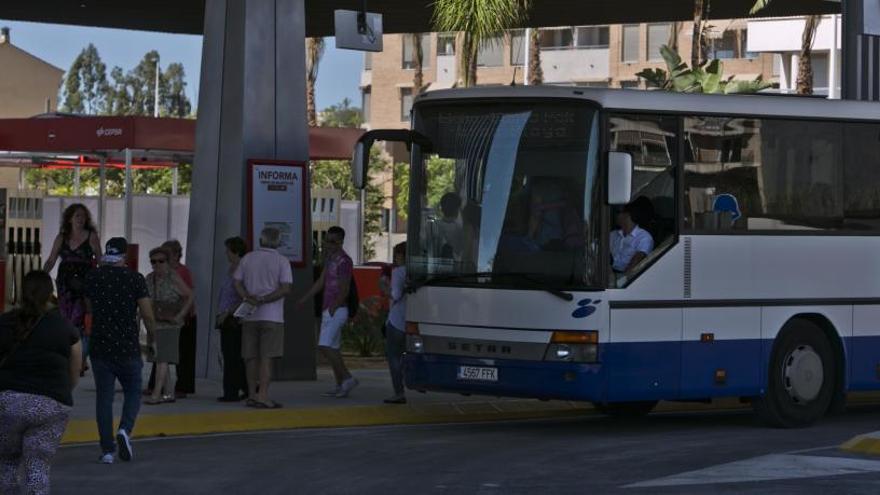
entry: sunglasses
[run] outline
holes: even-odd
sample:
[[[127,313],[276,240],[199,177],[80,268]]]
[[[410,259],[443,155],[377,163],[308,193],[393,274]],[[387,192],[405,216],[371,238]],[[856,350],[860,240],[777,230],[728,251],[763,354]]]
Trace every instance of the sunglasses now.
[[[154,265],[157,264],[163,264],[167,262],[167,260],[163,259],[150,259],[150,263]]]

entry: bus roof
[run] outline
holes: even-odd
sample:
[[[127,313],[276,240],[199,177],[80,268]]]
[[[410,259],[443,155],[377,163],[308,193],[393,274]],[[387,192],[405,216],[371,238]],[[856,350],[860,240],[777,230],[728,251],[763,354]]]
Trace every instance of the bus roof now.
[[[542,85],[538,86],[492,86],[432,91],[419,96],[415,104],[456,99],[487,98],[497,99],[518,98],[560,98],[588,100],[594,102],[607,109],[634,111],[648,111],[670,113],[713,114],[759,117],[782,117],[815,119],[880,121],[880,103],[860,101],[829,100],[824,98],[777,96],[753,94],[749,95],[725,95],[691,94],[662,91],[593,88],[565,86]]]

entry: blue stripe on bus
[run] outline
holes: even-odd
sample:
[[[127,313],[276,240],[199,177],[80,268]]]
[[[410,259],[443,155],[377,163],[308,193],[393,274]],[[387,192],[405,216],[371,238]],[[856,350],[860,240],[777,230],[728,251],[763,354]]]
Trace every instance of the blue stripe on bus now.
[[[746,339],[742,340],[721,340],[710,343],[693,342],[646,342],[606,344],[600,345],[600,364],[586,364],[469,358],[449,356],[408,354],[406,358],[406,377],[409,388],[503,396],[592,401],[683,400],[697,400],[718,397],[743,397],[761,395],[766,387],[767,369],[773,344],[773,340]],[[845,339],[849,390],[880,390],[880,336]],[[460,365],[493,366],[499,369],[497,383],[464,382],[457,379],[457,372]],[[726,375],[724,383],[716,383],[716,373],[723,369]]]

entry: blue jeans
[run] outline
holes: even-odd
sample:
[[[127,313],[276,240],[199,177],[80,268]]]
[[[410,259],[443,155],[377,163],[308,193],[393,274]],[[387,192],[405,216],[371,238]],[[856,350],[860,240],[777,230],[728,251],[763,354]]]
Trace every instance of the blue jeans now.
[[[396,395],[404,395],[403,358],[406,346],[406,337],[405,332],[395,327],[389,323],[386,323],[386,332],[385,351],[394,390]]]
[[[113,431],[113,405],[115,390],[115,382],[118,378],[124,392],[124,399],[122,413],[119,427],[131,435],[141,404],[142,372],[143,363],[140,357],[128,361],[118,362],[92,357],[92,370],[96,387],[96,417],[102,453],[112,453],[116,451],[115,437]]]

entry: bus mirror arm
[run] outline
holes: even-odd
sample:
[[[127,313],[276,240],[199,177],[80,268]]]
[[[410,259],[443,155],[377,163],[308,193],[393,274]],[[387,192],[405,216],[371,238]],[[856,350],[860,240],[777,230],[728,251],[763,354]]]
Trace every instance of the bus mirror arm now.
[[[354,186],[358,189],[363,189],[366,185],[369,169],[370,151],[375,141],[403,142],[409,151],[413,144],[419,145],[424,153],[432,150],[432,142],[428,137],[414,130],[398,129],[379,129],[366,132],[359,138],[354,147],[351,164],[352,170],[352,179]]]

